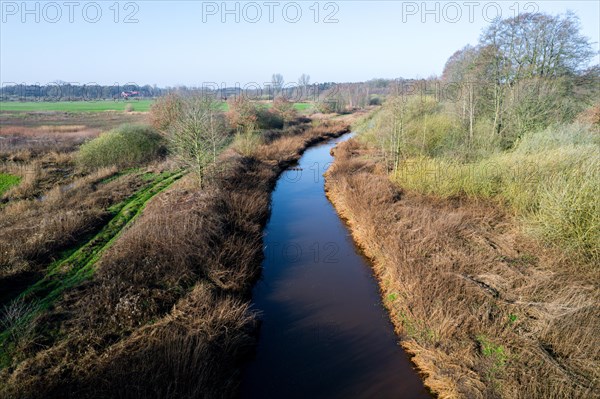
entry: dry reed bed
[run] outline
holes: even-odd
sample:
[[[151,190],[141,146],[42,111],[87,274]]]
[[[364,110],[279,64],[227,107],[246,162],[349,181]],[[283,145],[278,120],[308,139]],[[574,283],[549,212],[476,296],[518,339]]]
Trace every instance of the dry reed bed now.
[[[427,386],[442,398],[597,398],[600,391],[600,280],[597,271],[568,259],[556,249],[544,247],[523,235],[513,218],[491,203],[468,201],[458,198],[443,200],[401,191],[369,156],[370,150],[352,140],[335,148],[335,163],[328,173],[326,184],[329,196],[339,213],[347,219],[355,239],[373,261],[385,304],[404,346],[423,375]]]
[[[0,172],[20,176],[22,180],[20,184],[14,187],[0,197],[0,202],[7,202],[10,200],[31,199],[37,196],[59,184],[64,184],[71,183],[75,175],[75,165],[73,153],[57,152],[53,151],[41,154],[38,154],[30,150],[14,151],[8,156],[3,159],[0,154]]]
[[[106,131],[125,123],[143,123],[147,121],[147,115],[132,112],[130,113],[102,112],[93,113],[87,112],[74,113],[68,112],[0,112],[0,160],[18,151],[34,151],[40,153],[51,151],[73,151],[80,144],[99,135],[101,131]]]
[[[117,171],[115,167],[101,169],[83,177],[75,179],[68,185],[58,185],[37,198],[20,200],[12,200],[0,209],[0,286],[3,287],[0,296],[0,307],[6,304],[41,276],[52,262],[62,256],[61,252],[85,241],[87,236],[95,234],[112,216],[108,208],[125,200],[148,183],[142,173],[130,174],[104,182],[109,177],[116,176]]]
[[[16,126],[0,126],[0,157],[7,157],[16,151],[34,151],[38,152],[59,151],[72,151],[85,141],[97,137],[102,130],[98,128],[88,128],[83,125],[59,125],[55,126],[44,125],[36,127]]]
[[[299,158],[304,149],[315,142],[340,135],[349,129],[345,122],[323,122],[315,126],[294,127],[269,143],[258,147],[252,157],[242,157],[230,150],[224,153],[208,188],[198,192],[191,175],[182,179],[169,189],[151,200],[141,216],[100,259],[93,279],[65,295],[49,313],[36,320],[37,329],[21,363],[0,372],[0,393],[9,398],[59,398],[82,397],[165,398],[232,397],[236,394],[241,363],[251,350],[257,325],[249,307],[249,296],[252,285],[259,275],[262,258],[262,231],[269,214],[270,194],[280,173]]]

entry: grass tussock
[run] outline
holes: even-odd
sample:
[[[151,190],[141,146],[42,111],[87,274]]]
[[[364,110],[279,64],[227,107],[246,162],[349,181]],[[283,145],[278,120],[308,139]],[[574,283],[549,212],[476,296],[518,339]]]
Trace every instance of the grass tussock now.
[[[374,160],[374,151],[353,139],[335,148],[335,163],[329,170],[326,182],[328,195],[340,213],[347,218],[354,237],[374,263],[382,292],[382,297],[405,347],[424,376],[426,385],[443,398],[496,398],[598,398],[600,376],[598,366],[600,362],[600,283],[597,272],[559,249],[546,247],[523,233],[512,216],[494,201],[450,196],[443,198],[401,188],[387,177],[387,169]]]
[[[77,159],[79,165],[84,168],[90,170],[112,166],[125,167],[129,167],[153,161],[157,159],[164,154],[164,145],[162,136],[149,127],[141,125],[124,125],[99,136],[99,137],[84,144],[80,147]]]
[[[65,292],[46,312],[33,321],[33,328],[19,348],[21,356],[0,372],[0,393],[3,397],[38,398],[100,397],[161,398],[233,397],[237,391],[240,363],[254,345],[255,319],[249,308],[249,293],[259,274],[263,254],[262,231],[268,217],[270,193],[280,172],[299,158],[304,148],[313,143],[349,131],[346,122],[291,127],[272,138],[271,144],[252,149],[252,156],[245,156],[231,148],[223,153],[205,188],[199,191],[193,177],[188,175],[149,201],[141,215],[119,237],[94,266],[95,272],[90,281]]]

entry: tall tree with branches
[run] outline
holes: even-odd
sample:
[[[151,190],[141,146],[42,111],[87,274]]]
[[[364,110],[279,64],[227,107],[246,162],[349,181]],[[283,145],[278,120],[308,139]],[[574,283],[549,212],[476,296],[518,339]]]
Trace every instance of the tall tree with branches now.
[[[203,187],[206,169],[211,164],[216,164],[217,156],[230,139],[220,108],[220,103],[210,96],[199,96],[193,95],[182,99],[180,112],[176,120],[171,124],[168,135],[171,151],[182,165],[189,168],[195,173],[201,188]]]

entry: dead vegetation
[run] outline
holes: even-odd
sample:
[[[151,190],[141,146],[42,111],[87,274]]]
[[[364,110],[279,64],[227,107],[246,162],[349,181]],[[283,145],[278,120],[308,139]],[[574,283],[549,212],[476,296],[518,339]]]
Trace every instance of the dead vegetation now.
[[[2,291],[0,305],[10,300],[24,288],[14,282],[21,281],[27,283],[26,275],[32,277],[43,270],[53,261],[61,257],[61,252],[75,245],[98,230],[110,217],[109,207],[123,201],[147,183],[142,173],[133,173],[109,180],[117,175],[117,168],[105,168],[91,174],[75,179],[70,184],[58,185],[39,196],[28,199],[12,200],[0,209],[0,285],[7,288]],[[23,190],[22,184],[15,189]]]
[[[128,171],[112,166],[90,171],[83,170],[76,163],[77,153],[73,151],[76,141],[85,140],[87,136],[81,133],[86,125],[40,125],[41,120],[28,121],[28,115],[23,117],[26,126],[2,126],[1,133],[9,136],[22,134],[38,141],[38,144],[19,148],[11,147],[5,152],[0,151],[0,172],[19,177],[19,182],[0,195],[0,285],[2,289],[0,295],[0,305],[4,305],[38,279],[50,264],[63,256],[63,252],[76,246],[96,232],[111,218],[110,207],[124,200],[149,183],[147,173],[155,172],[171,167],[167,163],[135,171]],[[51,144],[44,139],[48,134],[55,135],[56,145]],[[56,121],[48,116],[47,123]],[[5,114],[1,114],[1,119],[4,123]],[[96,121],[92,115],[89,121]]]
[[[59,152],[49,152],[42,154],[37,154],[29,150],[13,152],[0,166],[0,172],[20,176],[22,180],[19,185],[14,187],[10,190],[2,195],[0,201],[7,202],[11,200],[32,199],[53,188],[59,184],[69,184],[75,175],[75,167],[73,157],[71,153]]]
[[[75,150],[79,145],[88,140],[98,136],[101,132],[126,123],[140,123],[146,121],[147,115],[137,115],[133,113],[87,113],[53,112],[0,112],[0,162],[17,152],[23,151],[39,155],[49,152],[70,152]]]
[[[77,125],[73,126],[69,125],[59,125],[57,126],[43,126],[31,128],[22,126],[14,126],[2,127],[0,130],[0,156],[7,157],[16,150],[26,150],[39,152],[54,151],[71,151],[84,142],[99,135],[101,131],[100,129],[89,129],[85,126]]]
[[[426,385],[442,398],[594,398],[600,391],[600,283],[597,272],[565,255],[558,249],[544,246],[523,234],[515,220],[495,204],[456,197],[445,200],[403,191],[392,183],[364,145],[352,140],[335,148],[335,163],[328,173],[326,186],[330,197],[339,212],[348,220],[355,239],[374,262],[384,301],[405,347],[424,376]]]
[[[256,148],[251,156],[242,156],[230,149],[222,154],[217,169],[203,190],[199,191],[192,176],[187,176],[150,201],[142,214],[101,257],[92,280],[66,293],[48,311],[34,321],[34,328],[21,348],[21,358],[0,372],[0,395],[9,398],[61,398],[80,397],[169,398],[232,397],[237,391],[240,363],[254,343],[255,320],[248,308],[250,288],[259,275],[262,258],[262,231],[268,217],[270,193],[280,172],[299,158],[304,148],[315,142],[349,131],[346,122],[321,122],[317,124],[297,125],[273,135],[271,142]]]

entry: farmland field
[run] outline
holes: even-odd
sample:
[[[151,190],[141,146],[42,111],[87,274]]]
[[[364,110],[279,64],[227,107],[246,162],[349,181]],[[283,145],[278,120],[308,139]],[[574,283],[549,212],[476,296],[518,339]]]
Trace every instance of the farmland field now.
[[[0,102],[0,111],[5,111],[16,112],[14,111],[30,112],[41,111],[39,112],[50,111],[75,112],[93,112],[116,111],[124,112],[127,106],[130,105],[133,107],[132,111],[141,112],[148,112],[153,100],[128,101],[96,100],[98,101],[80,101],[38,102],[34,101],[30,102]]]
[[[294,108],[298,111],[305,111],[311,109],[311,108],[313,105],[309,103],[294,103]]]
[[[61,101],[57,102],[35,101],[28,102],[0,101],[0,112],[50,112],[54,111],[61,112],[69,112],[73,113],[80,112],[101,112],[110,111],[125,112],[127,106],[131,105],[133,112],[148,112],[154,100],[125,101],[100,100],[95,101]],[[313,104],[308,103],[294,103],[294,108],[299,112],[310,110]],[[227,110],[227,104],[223,102],[223,110]],[[266,106],[270,107],[271,103]]]

